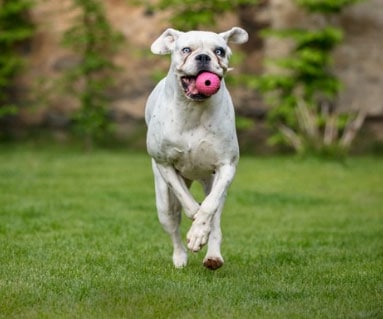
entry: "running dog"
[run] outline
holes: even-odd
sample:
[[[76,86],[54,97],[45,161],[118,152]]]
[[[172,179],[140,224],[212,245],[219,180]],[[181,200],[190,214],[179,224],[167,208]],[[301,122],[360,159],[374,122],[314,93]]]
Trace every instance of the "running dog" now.
[[[214,270],[222,266],[224,262],[220,249],[222,236],[220,225],[221,214],[228,189],[234,177],[239,156],[239,150],[235,126],[235,118],[232,100],[224,82],[224,76],[229,69],[228,62],[231,52],[228,43],[242,44],[248,40],[247,31],[235,26],[231,30],[221,33],[198,31],[183,32],[168,28],[151,46],[151,51],[155,54],[171,54],[171,64],[167,76],[159,82],[148,98],[145,113],[145,118],[148,129],[147,134],[147,149],[152,161],[155,183],[156,205],[160,222],[171,237],[173,244],[173,263],[176,268],[181,268],[187,265],[187,252],[182,242],[179,229],[182,207],[187,216],[194,221],[187,235],[187,248],[196,253],[206,244],[208,245],[206,255],[203,261],[204,266]],[[207,72],[218,78],[219,88],[214,94],[206,94],[197,84],[198,75]],[[200,204],[194,199],[189,190],[192,181],[199,181],[202,185],[206,196]]]

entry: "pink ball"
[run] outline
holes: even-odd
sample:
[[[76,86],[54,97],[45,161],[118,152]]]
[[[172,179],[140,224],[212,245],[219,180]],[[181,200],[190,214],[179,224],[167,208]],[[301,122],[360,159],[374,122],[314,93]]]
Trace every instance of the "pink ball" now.
[[[209,72],[201,72],[196,79],[196,87],[199,93],[208,96],[210,96],[214,94],[219,90],[220,86],[220,79],[216,74]]]

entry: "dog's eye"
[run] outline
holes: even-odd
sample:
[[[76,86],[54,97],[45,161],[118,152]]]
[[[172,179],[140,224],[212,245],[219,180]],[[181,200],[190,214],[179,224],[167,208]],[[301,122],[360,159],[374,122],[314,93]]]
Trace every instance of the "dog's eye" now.
[[[214,49],[216,50],[214,51],[217,56],[224,57],[225,55],[225,50],[222,48],[216,48],[218,49]]]
[[[182,49],[182,52],[185,54],[187,54],[191,53],[191,48],[190,47],[186,47]]]

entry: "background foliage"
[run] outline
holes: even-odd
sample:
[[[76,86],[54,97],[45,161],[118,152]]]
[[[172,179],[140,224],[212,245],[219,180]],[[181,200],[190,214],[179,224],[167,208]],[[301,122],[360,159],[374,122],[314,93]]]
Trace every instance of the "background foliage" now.
[[[249,5],[254,5],[258,3],[258,0],[233,0],[235,1],[219,0],[206,1],[200,0],[159,0],[157,5],[154,6],[154,9],[167,10],[171,10],[173,13],[169,23],[177,28],[186,31],[214,25],[218,17],[227,12],[235,12],[240,6]]]
[[[28,13],[33,4],[31,0],[1,0],[0,3],[0,134],[6,133],[8,126],[6,117],[18,113],[18,107],[15,92],[15,83],[16,77],[22,70],[24,64],[23,51],[24,46],[28,40],[33,36],[34,28]]]
[[[342,85],[332,68],[332,54],[335,48],[343,39],[343,33],[341,29],[331,23],[336,15],[347,6],[353,4],[356,0],[341,0],[337,1],[323,0],[318,1],[308,0],[296,0],[297,4],[306,10],[308,14],[315,12],[321,14],[326,22],[325,27],[313,29],[308,28],[292,29],[268,29],[263,32],[263,37],[276,37],[294,42],[294,46],[289,55],[265,62],[278,67],[279,71],[272,74],[265,74],[260,77],[251,77],[247,79],[247,84],[263,92],[267,102],[271,107],[268,117],[268,122],[275,131],[270,140],[272,144],[281,144],[286,143],[301,153],[315,153],[336,156],[345,154],[364,120],[365,114],[360,114],[356,117],[352,114],[338,114],[336,100]]]
[[[106,94],[108,89],[113,85],[113,73],[117,71],[117,67],[112,61],[112,57],[117,48],[117,46],[122,40],[122,36],[112,28],[105,15],[105,11],[100,1],[96,0],[74,0],[74,9],[79,9],[79,13],[76,18],[73,25],[65,32],[63,40],[63,45],[72,49],[79,57],[80,61],[75,67],[68,70],[64,76],[63,81],[64,86],[68,93],[72,94],[78,101],[80,106],[73,116],[74,131],[82,137],[86,148],[91,148],[94,142],[102,139],[112,130],[112,122],[108,112],[108,98]]]

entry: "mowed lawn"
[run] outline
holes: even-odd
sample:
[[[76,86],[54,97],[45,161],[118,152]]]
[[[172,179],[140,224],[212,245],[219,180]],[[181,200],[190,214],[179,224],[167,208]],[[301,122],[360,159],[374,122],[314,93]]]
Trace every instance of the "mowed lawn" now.
[[[294,157],[242,157],[235,181],[231,187],[222,219],[224,267],[214,272],[204,268],[201,263],[206,250],[190,255],[189,266],[180,270],[173,269],[171,258],[172,251],[170,240],[157,221],[154,203],[153,181],[149,157],[145,154],[124,152],[96,151],[88,154],[54,147],[39,149],[19,147],[0,147],[0,318],[292,318],[383,318],[383,158],[365,157],[347,159],[345,164],[315,159],[298,159]],[[182,230],[184,238],[191,223],[184,218]],[[192,188],[197,197],[201,197],[199,188]]]

